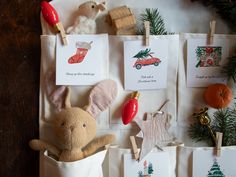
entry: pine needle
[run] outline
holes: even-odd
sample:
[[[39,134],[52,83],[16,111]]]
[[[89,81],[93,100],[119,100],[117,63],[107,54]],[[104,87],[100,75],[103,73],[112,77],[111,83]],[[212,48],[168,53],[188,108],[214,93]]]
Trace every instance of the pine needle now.
[[[228,78],[228,80],[232,79],[236,84],[236,55],[233,56],[228,58],[228,60],[227,64],[223,67],[223,71],[222,71]]]
[[[148,9],[150,8],[145,9],[145,12],[140,15],[140,20],[143,24],[145,20],[150,22],[150,34],[153,35],[165,35],[170,34],[172,33],[168,33],[166,30],[164,21],[162,17],[158,11],[158,9]],[[137,30],[139,35],[143,35],[145,30],[144,31],[144,27],[141,27],[143,28]]]
[[[221,109],[215,112],[213,116],[214,116],[213,127],[214,131],[222,132],[223,134],[222,145],[225,146],[235,145],[236,143],[236,112],[234,109],[226,108],[225,109]]]
[[[235,0],[213,0],[215,1],[211,0],[212,1],[208,0],[191,0],[194,1],[199,1],[203,3],[204,5],[209,6],[215,8],[217,12],[227,23],[230,28],[233,32],[236,32],[236,19],[235,21],[236,13],[236,4]]]
[[[236,108],[234,107],[235,108],[230,108],[220,109],[213,113],[212,123],[210,126],[213,132],[222,132],[223,134],[222,145],[225,146],[229,146],[236,145]],[[189,136],[196,142],[203,141],[207,142],[211,147],[215,143],[212,138],[208,127],[200,124],[198,120],[194,120],[196,121],[190,125],[188,131]]]

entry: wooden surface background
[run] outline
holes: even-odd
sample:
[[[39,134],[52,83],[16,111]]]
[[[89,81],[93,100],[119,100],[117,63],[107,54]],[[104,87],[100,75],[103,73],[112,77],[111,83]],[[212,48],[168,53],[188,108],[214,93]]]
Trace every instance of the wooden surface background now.
[[[28,145],[28,141],[33,138],[37,138],[39,134],[38,129],[39,85],[40,51],[40,37],[41,31],[39,13],[40,15],[40,0],[1,0],[0,3],[0,120],[0,175],[2,177],[35,177],[39,176],[39,153],[31,150]]]

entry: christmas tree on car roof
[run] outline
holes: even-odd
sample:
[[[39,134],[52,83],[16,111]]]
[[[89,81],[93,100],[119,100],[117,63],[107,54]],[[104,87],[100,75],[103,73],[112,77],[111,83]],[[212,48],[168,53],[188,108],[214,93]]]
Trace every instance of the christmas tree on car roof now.
[[[148,49],[147,47],[147,49],[139,51],[135,56],[132,57],[134,58],[138,58],[138,59],[142,58],[146,58],[150,56],[153,57],[150,55],[155,53],[151,52],[151,49]]]

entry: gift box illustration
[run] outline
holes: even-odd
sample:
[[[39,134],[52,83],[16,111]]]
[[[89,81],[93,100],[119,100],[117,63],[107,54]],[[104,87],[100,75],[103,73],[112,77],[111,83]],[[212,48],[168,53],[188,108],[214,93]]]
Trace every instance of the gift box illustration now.
[[[88,43],[89,42],[80,42],[80,41],[76,43],[76,49],[77,47],[76,54],[72,56],[68,59],[68,63],[71,64],[79,63],[83,62],[83,61],[85,58],[88,52],[89,49],[90,51],[91,47],[92,41]]]
[[[220,63],[222,55],[222,47],[206,47],[198,46],[196,50],[197,62],[196,67],[213,67],[220,66]]]

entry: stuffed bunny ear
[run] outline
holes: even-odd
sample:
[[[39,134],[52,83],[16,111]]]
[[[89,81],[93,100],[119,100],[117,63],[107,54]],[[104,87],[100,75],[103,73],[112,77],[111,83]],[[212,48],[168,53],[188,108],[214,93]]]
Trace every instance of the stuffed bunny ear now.
[[[69,92],[69,91],[66,86],[56,86],[55,83],[55,68],[53,67],[46,73],[45,80],[45,85],[46,93],[48,97],[50,103],[59,111],[66,106],[66,98]]]
[[[89,104],[86,108],[86,111],[89,113],[94,117],[95,117],[100,113],[109,107],[117,96],[117,86],[115,82],[111,80],[105,80],[103,81],[102,81],[95,86],[90,93],[89,98]]]

